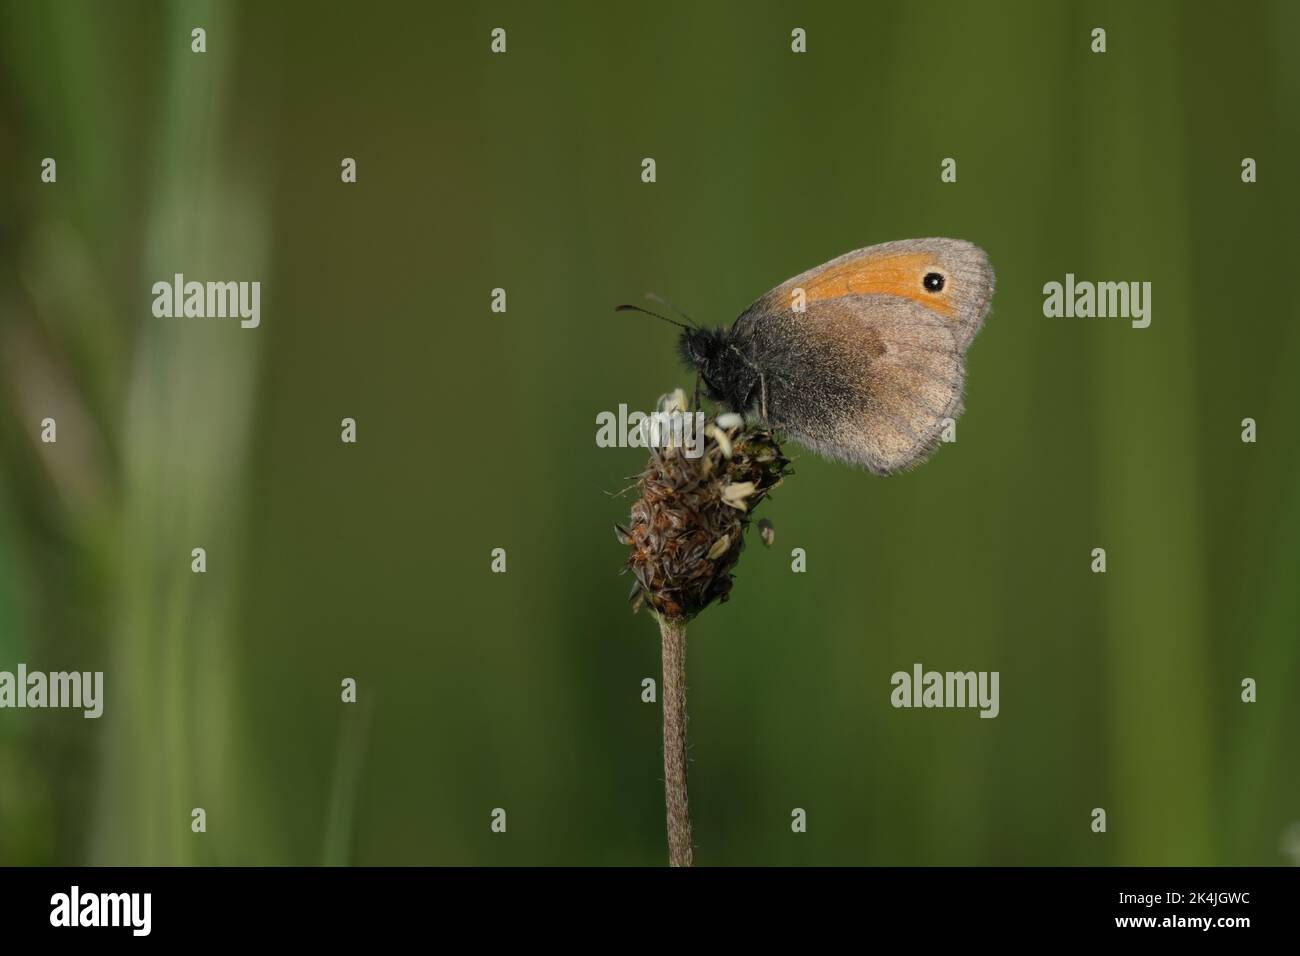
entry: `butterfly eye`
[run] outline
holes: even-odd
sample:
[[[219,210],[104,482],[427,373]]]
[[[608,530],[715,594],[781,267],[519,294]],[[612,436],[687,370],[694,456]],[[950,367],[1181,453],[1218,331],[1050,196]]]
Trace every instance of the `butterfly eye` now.
[[[944,287],[945,283],[945,279],[942,274],[935,272],[928,272],[923,279],[923,285],[926,290],[932,292],[940,292]]]

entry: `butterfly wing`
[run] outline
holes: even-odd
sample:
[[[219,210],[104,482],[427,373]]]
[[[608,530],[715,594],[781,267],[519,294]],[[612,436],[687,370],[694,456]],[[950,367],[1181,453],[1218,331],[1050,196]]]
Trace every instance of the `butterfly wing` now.
[[[760,411],[793,438],[827,457],[858,464],[877,474],[889,474],[919,462],[938,445],[946,419],[955,419],[962,411],[966,350],[986,315],[993,288],[993,273],[982,250],[958,240],[932,239],[889,243],[852,252],[783,283],[749,308],[733,326],[733,341],[761,376]]]

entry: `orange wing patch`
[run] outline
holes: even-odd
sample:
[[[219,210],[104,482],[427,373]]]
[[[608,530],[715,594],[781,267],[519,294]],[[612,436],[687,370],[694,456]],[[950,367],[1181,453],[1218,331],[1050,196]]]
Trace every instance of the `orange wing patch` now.
[[[929,254],[897,253],[858,259],[836,265],[819,272],[802,284],[809,303],[855,294],[884,294],[908,298],[948,318],[954,317],[955,307],[946,289],[938,293],[926,291],[922,284],[923,275],[936,264]],[[793,280],[788,285],[790,290],[801,284]]]

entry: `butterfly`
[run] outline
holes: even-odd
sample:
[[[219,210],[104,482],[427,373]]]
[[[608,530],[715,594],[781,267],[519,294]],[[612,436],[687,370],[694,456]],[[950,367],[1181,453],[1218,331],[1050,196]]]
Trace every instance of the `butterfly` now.
[[[678,348],[688,366],[697,372],[708,397],[729,409],[757,419],[827,458],[852,463],[884,476],[920,463],[939,445],[944,427],[962,413],[966,352],[988,313],[994,288],[994,274],[985,251],[968,242],[941,237],[889,242],[852,251],[786,281],[757,300],[728,328],[683,327]]]

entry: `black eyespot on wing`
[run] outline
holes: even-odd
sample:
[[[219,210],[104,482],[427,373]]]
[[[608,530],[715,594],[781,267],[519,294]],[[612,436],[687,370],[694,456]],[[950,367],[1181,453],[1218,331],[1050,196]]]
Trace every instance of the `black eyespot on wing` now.
[[[945,284],[945,279],[942,274],[935,272],[928,272],[923,279],[923,286],[928,292],[936,293],[942,290]]]

